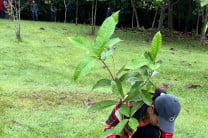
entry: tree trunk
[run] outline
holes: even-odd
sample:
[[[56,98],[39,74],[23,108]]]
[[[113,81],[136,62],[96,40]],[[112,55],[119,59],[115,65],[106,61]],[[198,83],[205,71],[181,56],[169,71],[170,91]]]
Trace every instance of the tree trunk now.
[[[134,13],[132,8],[132,30],[134,27]]]
[[[168,3],[168,27],[169,33],[172,37],[173,25],[173,5],[171,0],[169,0]]]
[[[79,2],[80,1],[76,0],[76,20],[75,18],[76,22],[76,26],[78,23],[78,10],[79,4],[78,6]]]
[[[173,25],[173,9],[174,5],[178,3],[179,0],[173,1],[174,0],[169,0],[168,3],[168,25],[169,33],[172,37]]]
[[[133,10],[136,20],[137,28],[139,28],[140,27],[139,22],[139,20],[137,10],[135,5],[135,1],[133,0],[131,0],[131,3]]]
[[[68,9],[67,8],[66,0],[64,0],[65,13],[64,16],[64,23],[66,23],[67,13]]]
[[[16,0],[14,1],[10,0],[8,1],[11,5],[10,9],[11,7],[11,17],[12,17],[15,24],[15,34],[18,41],[21,41],[22,40],[21,37],[20,21],[20,12],[21,14],[20,0],[16,1]],[[15,4],[12,4],[13,3]]]
[[[154,18],[152,23],[152,27],[151,28],[153,29],[155,25],[155,21],[157,16],[158,10],[158,6],[155,12]]]
[[[160,31],[162,29],[164,17],[165,16],[165,12],[166,2],[162,2],[164,3],[161,5],[160,18],[159,19],[158,30]]]
[[[201,40],[201,46],[204,46],[206,41],[206,26],[208,18],[208,6],[206,6],[204,11],[204,15],[202,19],[202,23],[203,23],[202,27]]]
[[[196,35],[195,33],[196,37],[199,33],[199,25],[200,15],[198,14],[197,20],[196,31]]]
[[[16,15],[17,17],[17,24],[16,22],[17,26],[16,37],[20,42],[21,40],[21,34],[20,21],[20,12],[21,14],[20,9],[20,0],[18,0],[18,6],[17,7],[19,8],[15,9],[18,11]]]
[[[94,35],[95,34],[95,30],[96,18],[97,4],[97,0],[94,1],[94,0],[92,2],[92,18],[91,23],[92,21],[91,26],[92,24],[92,30],[91,34]]]
[[[94,28],[93,26],[94,33],[95,31],[96,20],[97,10],[97,0],[96,1],[94,11],[94,23],[93,21]]]
[[[94,0],[92,0],[92,4],[91,17],[91,24],[92,28],[90,29],[92,29],[91,34],[94,35],[94,29],[93,31],[94,27],[93,29],[94,17]]]
[[[18,0],[18,4],[16,4],[16,37],[18,41],[19,41],[23,40],[21,39],[21,35],[20,30],[21,32],[20,27],[20,0]],[[15,2],[16,2],[16,1],[15,0]]]

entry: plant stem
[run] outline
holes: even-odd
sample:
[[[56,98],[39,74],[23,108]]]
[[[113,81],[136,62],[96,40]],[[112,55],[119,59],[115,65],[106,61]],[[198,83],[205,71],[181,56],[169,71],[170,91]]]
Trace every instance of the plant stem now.
[[[112,55],[112,59],[114,70],[114,76],[116,76],[116,69],[114,57]]]
[[[111,71],[105,62],[100,58],[99,59],[103,64],[104,66],[108,71],[112,79],[115,80],[115,78],[112,73]]]

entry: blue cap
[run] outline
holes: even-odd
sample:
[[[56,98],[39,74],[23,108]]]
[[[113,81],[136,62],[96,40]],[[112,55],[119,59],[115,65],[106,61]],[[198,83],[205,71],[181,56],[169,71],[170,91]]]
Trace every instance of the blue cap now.
[[[164,132],[173,133],[174,131],[174,126],[175,120],[177,117],[179,113],[181,108],[179,100],[174,96],[169,94],[162,94],[156,98],[154,104],[156,112],[157,110],[158,116],[158,122],[160,129]]]

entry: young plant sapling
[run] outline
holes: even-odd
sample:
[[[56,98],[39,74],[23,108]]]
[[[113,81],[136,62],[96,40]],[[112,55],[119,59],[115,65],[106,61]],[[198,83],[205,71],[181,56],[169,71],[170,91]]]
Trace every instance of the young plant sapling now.
[[[145,103],[149,105],[152,103],[150,92],[155,90],[155,85],[152,79],[155,74],[157,74],[156,70],[160,67],[161,61],[156,59],[161,46],[162,40],[161,33],[159,32],[156,33],[153,38],[150,51],[145,52],[143,56],[139,58],[133,59],[126,64],[119,70],[112,69],[107,65],[106,60],[107,58],[112,57],[114,63],[113,55],[115,49],[115,45],[122,41],[118,38],[111,38],[115,30],[119,17],[119,12],[115,12],[109,17],[105,20],[99,29],[96,37],[95,41],[91,43],[85,37],[77,36],[69,37],[70,42],[76,47],[87,50],[89,54],[78,64],[75,70],[74,75],[74,80],[86,75],[90,72],[97,62],[101,63],[109,73],[111,78],[103,78],[98,81],[93,87],[93,89],[100,87],[106,86],[110,86],[112,88],[112,92],[118,97],[118,101],[116,100],[104,100],[100,102],[93,104],[89,109],[89,111],[96,111],[115,105],[119,100],[121,107],[119,110],[120,121],[117,126],[103,133],[101,137],[105,137],[111,133],[122,136],[123,129],[127,125],[135,131],[138,125],[138,121],[134,118],[133,119],[133,114]],[[128,92],[124,92],[123,87],[124,82],[130,85]],[[128,107],[125,103],[131,101],[133,105],[133,108]]]

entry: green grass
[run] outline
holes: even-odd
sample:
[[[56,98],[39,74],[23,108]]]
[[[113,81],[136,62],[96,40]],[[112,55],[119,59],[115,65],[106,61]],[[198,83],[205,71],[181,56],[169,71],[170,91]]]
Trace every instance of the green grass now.
[[[111,93],[110,89],[106,88],[99,89],[92,91],[91,88],[97,80],[107,75],[107,73],[99,63],[88,76],[84,77],[76,82],[72,80],[74,70],[79,61],[84,57],[86,53],[72,46],[68,41],[67,37],[75,35],[81,35],[93,41],[95,37],[90,35],[91,30],[90,26],[58,23],[22,21],[21,28],[22,42],[18,42],[15,38],[14,23],[8,20],[0,20],[1,31],[0,38],[0,137],[8,138],[12,137],[23,138],[42,138],[49,137],[54,138],[58,137],[69,138],[98,138],[102,132],[103,124],[112,109],[107,109],[103,111],[94,113],[87,113],[87,106],[82,103],[89,98],[95,101],[115,98]],[[207,71],[208,67],[208,47],[199,47],[199,42],[164,38],[163,45],[158,58],[164,61],[154,81],[157,85],[168,83],[172,85],[168,90],[168,92],[178,96],[182,105],[182,110],[176,122],[176,127],[175,138],[182,138],[186,137],[193,138],[206,138],[208,123],[207,119],[208,113],[207,99],[208,81],[208,75]],[[152,38],[152,34],[137,32],[125,32],[117,29],[114,35],[119,37],[124,41],[118,44],[115,55],[116,66],[120,67],[125,63],[134,58],[141,56],[144,52],[150,48],[150,41]],[[190,89],[184,86],[190,83],[200,85],[200,87]],[[111,67],[111,61],[107,61],[109,62]],[[174,48],[174,50],[169,49]]]

